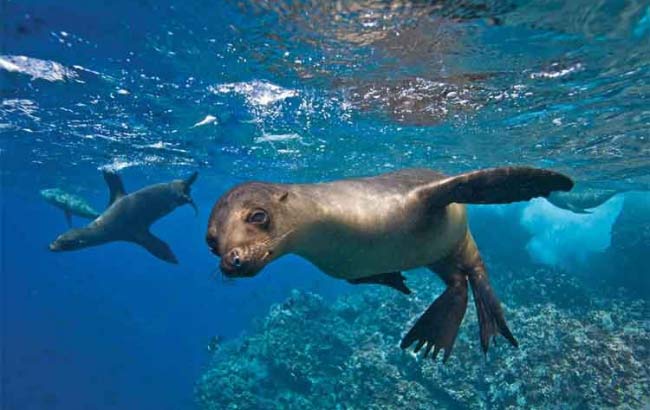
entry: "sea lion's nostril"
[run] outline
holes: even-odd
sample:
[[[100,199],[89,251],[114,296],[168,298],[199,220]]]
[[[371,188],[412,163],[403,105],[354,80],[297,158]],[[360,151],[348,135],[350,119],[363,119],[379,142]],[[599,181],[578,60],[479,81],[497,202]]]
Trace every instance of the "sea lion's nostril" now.
[[[241,262],[238,250],[234,249],[236,250],[232,250],[230,255],[231,263],[233,266],[238,268],[241,266]]]

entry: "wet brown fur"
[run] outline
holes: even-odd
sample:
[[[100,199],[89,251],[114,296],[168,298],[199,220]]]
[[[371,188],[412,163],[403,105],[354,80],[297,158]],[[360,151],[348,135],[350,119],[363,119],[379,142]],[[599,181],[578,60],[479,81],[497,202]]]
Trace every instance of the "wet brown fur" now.
[[[536,196],[547,196],[552,190],[570,190],[573,184],[567,177],[550,171],[520,167],[485,170],[451,177],[426,169],[411,169],[372,177],[313,184],[275,184],[256,182],[239,185],[228,192],[215,204],[208,225],[207,240],[214,253],[222,256],[222,269],[227,276],[253,276],[271,261],[287,253],[299,254],[329,275],[357,283],[372,282],[373,276],[381,276],[383,281],[388,271],[400,276],[400,271],[426,266],[437,274],[447,285],[447,289],[429,308],[406,335],[402,343],[403,349],[416,342],[415,352],[426,346],[425,357],[433,349],[434,358],[441,349],[445,350],[444,361],[448,358],[467,305],[467,283],[471,285],[479,317],[481,346],[487,352],[490,337],[500,333],[516,346],[516,341],[507,327],[500,304],[490,286],[484,265],[468,227],[464,203],[503,203],[526,200]],[[256,209],[264,209],[270,216],[270,223],[263,227],[246,223],[247,216]],[[241,265],[235,268],[224,262],[224,256],[234,249],[241,255]]]

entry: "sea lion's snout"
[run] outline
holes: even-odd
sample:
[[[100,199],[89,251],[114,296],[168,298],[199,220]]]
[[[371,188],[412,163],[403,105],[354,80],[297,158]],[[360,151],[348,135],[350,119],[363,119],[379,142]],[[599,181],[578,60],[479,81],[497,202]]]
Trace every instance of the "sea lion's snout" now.
[[[231,277],[249,277],[253,276],[260,271],[264,264],[260,259],[246,252],[244,248],[234,248],[221,256],[220,268],[224,275]]]
[[[78,229],[72,229],[58,236],[54,241],[50,243],[48,247],[50,251],[55,252],[69,251],[79,249],[87,245],[86,239],[84,239],[82,235],[82,231]]]
[[[239,249],[234,249],[221,257],[221,261],[220,266],[222,272],[228,276],[239,276],[238,273],[244,268],[242,259]]]
[[[221,197],[213,207],[208,224],[206,242],[211,252],[221,258],[220,269],[224,275],[231,277],[252,277],[261,271],[268,263],[287,252],[287,237],[293,230],[286,227],[285,212],[289,195],[288,191],[281,186],[256,182],[252,182],[237,186]]]
[[[60,252],[75,249],[74,244],[72,241],[68,241],[60,236],[60,237],[50,243],[48,247],[50,251],[55,252]]]
[[[247,247],[236,247],[229,250],[219,251],[220,245],[215,229],[209,229],[208,233],[206,237],[206,241],[211,252],[215,255],[221,258],[220,265],[220,269],[224,275],[231,277],[239,277],[252,276],[260,270],[258,259],[255,252],[251,252]]]

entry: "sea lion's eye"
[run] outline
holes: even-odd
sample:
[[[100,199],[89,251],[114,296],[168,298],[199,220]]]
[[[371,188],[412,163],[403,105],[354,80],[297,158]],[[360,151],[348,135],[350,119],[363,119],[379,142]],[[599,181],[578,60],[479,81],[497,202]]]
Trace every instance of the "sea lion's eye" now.
[[[246,220],[248,223],[260,225],[266,225],[268,222],[269,218],[267,212],[263,210],[259,209],[255,210],[249,214]]]

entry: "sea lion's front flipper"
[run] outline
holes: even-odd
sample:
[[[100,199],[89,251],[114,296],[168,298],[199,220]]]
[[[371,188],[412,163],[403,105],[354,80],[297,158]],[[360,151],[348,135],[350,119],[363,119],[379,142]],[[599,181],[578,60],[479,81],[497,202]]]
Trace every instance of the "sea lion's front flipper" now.
[[[378,284],[388,286],[401,292],[405,294],[410,294],[411,290],[406,286],[405,282],[405,278],[401,272],[391,272],[385,273],[362,278],[352,279],[346,280],[352,284]]]
[[[518,347],[518,343],[507,326],[501,304],[490,284],[486,272],[482,266],[479,266],[469,272],[469,279],[471,286],[479,323],[481,346],[484,353],[488,352],[490,338],[499,334],[503,335],[514,347]]]
[[[433,357],[434,361],[441,349],[445,350],[442,362],[446,362],[449,357],[467,306],[467,278],[463,275],[457,275],[447,283],[447,289],[429,307],[416,322],[403,339],[400,345],[401,349],[406,349],[417,341],[414,351],[416,353],[425,345],[424,357],[426,358],[433,347]]]
[[[572,189],[574,183],[569,177],[553,171],[527,167],[502,167],[471,172],[439,180],[418,188],[415,193],[420,196],[433,207],[443,207],[451,203],[486,204],[499,204],[530,200],[535,197],[547,197],[552,191],[568,191]]]
[[[110,195],[108,205],[109,206],[114,202],[121,197],[126,195],[126,192],[124,188],[123,183],[120,176],[114,172],[105,170],[104,169],[103,174],[104,178],[109,188]]]
[[[155,256],[160,259],[173,264],[177,264],[178,261],[168,244],[155,236],[150,231],[146,231],[136,235],[132,241],[142,246]]]
[[[72,228],[72,213],[68,210],[64,210],[64,213],[67,223],[70,228]]]

